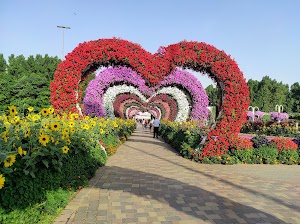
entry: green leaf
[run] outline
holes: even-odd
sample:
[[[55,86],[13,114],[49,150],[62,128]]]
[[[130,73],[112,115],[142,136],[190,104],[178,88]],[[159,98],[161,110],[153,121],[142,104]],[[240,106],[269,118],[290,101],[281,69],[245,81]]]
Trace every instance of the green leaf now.
[[[31,170],[30,174],[34,179],[35,177],[35,175]]]
[[[23,168],[23,173],[24,171],[25,175],[28,175],[29,173],[29,171],[24,169]]]
[[[47,160],[42,160],[43,164],[48,168],[49,168],[49,164]]]
[[[2,170],[4,174],[5,173],[8,174],[13,172],[13,169],[11,168],[5,167],[4,166]]]

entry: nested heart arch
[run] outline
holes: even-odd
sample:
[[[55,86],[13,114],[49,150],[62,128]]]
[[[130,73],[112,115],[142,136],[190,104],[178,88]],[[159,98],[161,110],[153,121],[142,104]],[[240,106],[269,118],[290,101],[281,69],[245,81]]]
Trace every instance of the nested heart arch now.
[[[246,119],[246,111],[250,103],[249,90],[246,81],[236,62],[232,59],[224,52],[212,46],[202,42],[183,41],[176,44],[172,44],[166,47],[161,47],[157,53],[152,54],[144,50],[141,46],[122,39],[113,38],[111,39],[102,39],[81,43],[70,53],[66,56],[66,60],[62,61],[58,66],[54,74],[54,79],[50,86],[51,94],[50,101],[54,108],[59,112],[65,111],[74,112],[82,112],[78,103],[81,99],[82,95],[80,83],[86,79],[88,75],[94,72],[101,66],[105,67],[118,65],[130,67],[144,78],[150,85],[157,83],[177,67],[182,67],[206,74],[216,82],[222,93],[220,109],[216,124],[208,134],[201,156],[220,155],[226,153],[230,146],[237,149],[249,147],[248,142],[238,137],[238,133]]]

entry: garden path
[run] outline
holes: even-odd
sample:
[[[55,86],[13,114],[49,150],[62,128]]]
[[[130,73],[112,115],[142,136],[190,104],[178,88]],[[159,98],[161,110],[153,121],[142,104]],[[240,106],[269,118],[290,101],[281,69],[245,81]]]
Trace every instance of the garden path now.
[[[171,147],[160,139],[154,139],[149,131],[138,128],[129,139],[118,150],[116,154],[109,159],[106,166],[98,169],[94,178],[90,180],[90,186],[83,189],[78,193],[55,221],[54,224],[69,223],[99,223],[103,224],[136,223],[182,223],[186,224],[201,223],[300,223],[300,166],[276,165],[233,165],[229,166],[200,164],[183,158],[176,153]]]

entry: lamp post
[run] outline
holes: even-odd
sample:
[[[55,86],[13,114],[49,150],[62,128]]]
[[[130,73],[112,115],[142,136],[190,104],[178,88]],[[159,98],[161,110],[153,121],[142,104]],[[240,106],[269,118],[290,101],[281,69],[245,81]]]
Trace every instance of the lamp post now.
[[[254,106],[249,106],[248,109],[249,111],[251,108],[252,112],[252,120],[254,123],[254,119],[255,115],[253,114],[255,114],[255,110],[259,111],[259,108],[256,106],[252,107]]]
[[[62,26],[57,26],[57,28],[61,28],[62,30],[62,61],[64,58],[64,30],[67,29],[72,29],[70,27]]]
[[[276,105],[275,108],[275,110],[278,110],[278,114],[279,113],[283,112],[283,106],[281,105]]]

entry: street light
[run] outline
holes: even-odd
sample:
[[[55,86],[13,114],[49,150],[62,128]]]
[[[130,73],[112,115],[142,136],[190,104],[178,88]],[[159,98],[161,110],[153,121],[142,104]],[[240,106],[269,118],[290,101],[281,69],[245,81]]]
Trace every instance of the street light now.
[[[64,29],[72,29],[70,27],[62,26],[57,26],[57,28],[61,28],[62,30],[62,61],[64,58]]]

